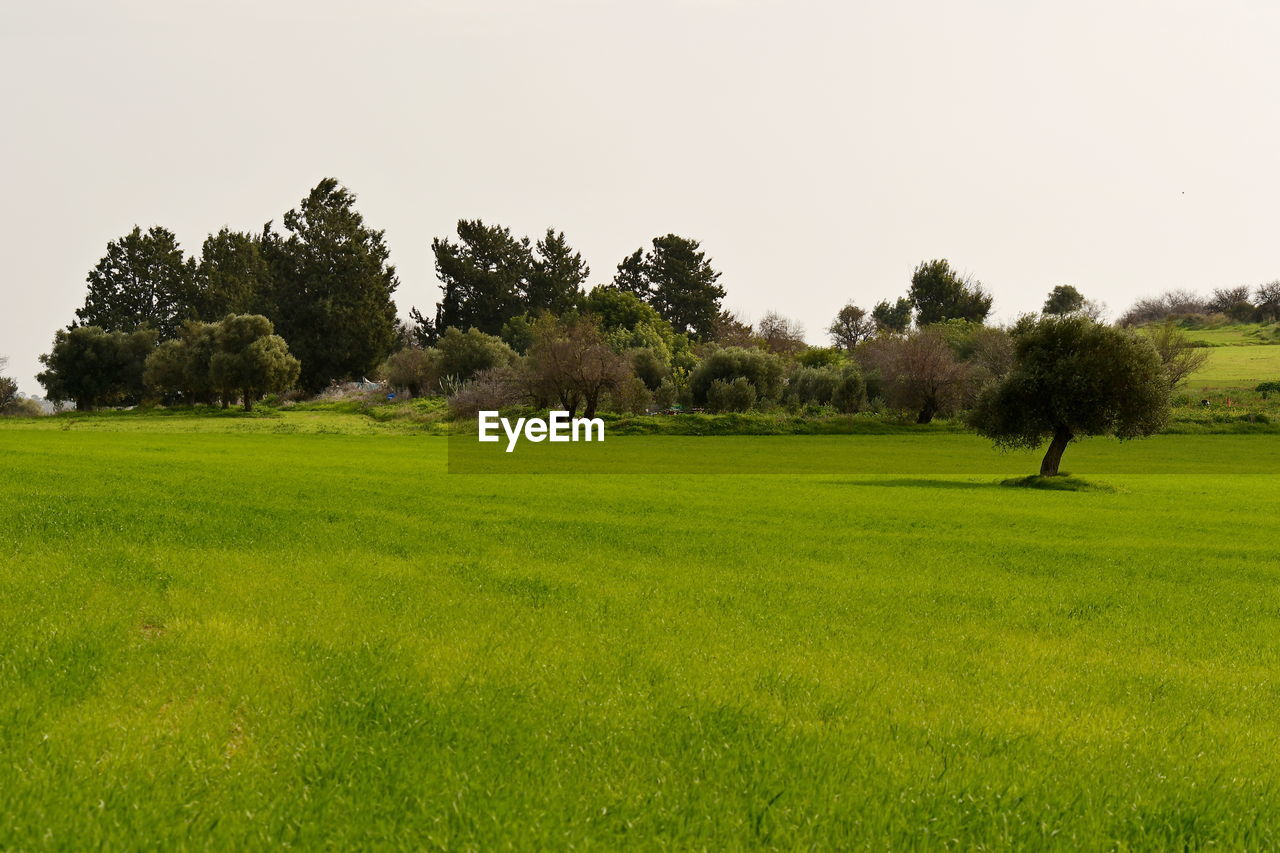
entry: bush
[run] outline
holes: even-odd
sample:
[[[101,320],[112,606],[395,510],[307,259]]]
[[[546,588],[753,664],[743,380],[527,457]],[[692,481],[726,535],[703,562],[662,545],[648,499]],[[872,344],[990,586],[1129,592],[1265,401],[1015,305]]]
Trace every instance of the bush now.
[[[385,378],[393,387],[406,389],[412,397],[417,397],[434,390],[441,376],[442,355],[436,348],[425,349],[410,346],[394,354],[384,363]]]
[[[757,400],[777,400],[781,396],[783,377],[783,361],[777,356],[760,350],[731,347],[711,351],[690,374],[689,387],[695,404],[710,403],[709,394],[712,384],[719,379],[729,384],[740,377],[753,387]]]
[[[757,400],[757,391],[754,385],[743,376],[740,376],[730,382],[718,378],[712,381],[706,395],[708,407],[713,413],[744,412],[750,410]]]
[[[1280,381],[1267,381],[1256,386],[1255,391],[1263,395],[1264,399],[1268,397],[1270,393],[1280,393]]]
[[[678,399],[679,393],[677,388],[670,378],[664,379],[654,392],[653,397],[654,405],[661,409],[668,409],[675,405]]]
[[[844,367],[802,368],[793,375],[787,387],[785,398],[789,404],[802,406],[807,405],[831,406],[843,413],[854,413],[863,407],[866,397],[866,386],[856,365],[849,364]]]
[[[668,376],[669,372],[667,366],[653,349],[647,348],[641,348],[631,351],[632,367],[634,372],[644,383],[648,390],[656,390]]]
[[[620,414],[644,414],[653,402],[653,396],[645,382],[638,377],[632,377],[621,382],[610,394],[610,404],[609,409]]]
[[[523,403],[525,395],[518,373],[508,365],[482,371],[452,394],[448,399],[448,405],[451,415],[456,418],[475,418],[480,410],[499,410]]]
[[[456,328],[450,326],[441,336],[436,347],[440,355],[440,375],[454,377],[466,381],[491,368],[510,366],[517,356],[510,346],[497,337],[485,334],[473,328],[464,333]]]
[[[33,399],[15,396],[0,406],[0,417],[32,417],[43,416],[45,412],[42,406]]]

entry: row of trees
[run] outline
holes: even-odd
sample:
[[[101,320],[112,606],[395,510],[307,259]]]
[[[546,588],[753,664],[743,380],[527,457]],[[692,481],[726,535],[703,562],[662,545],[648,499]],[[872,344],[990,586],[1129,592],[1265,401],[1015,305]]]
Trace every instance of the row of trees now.
[[[220,402],[225,409],[238,396],[247,411],[265,394],[294,387],[300,375],[300,363],[264,315],[230,314],[217,323],[186,321],[177,336],[157,345],[158,332],[146,327],[131,332],[109,331],[97,326],[79,326],[57,332],[52,351],[41,358],[46,368],[38,377],[53,400],[74,400],[77,408],[84,410],[98,406],[137,403],[149,397],[183,401],[189,404]]]
[[[1186,290],[1173,290],[1158,296],[1139,300],[1120,318],[1119,323],[1124,326],[1137,326],[1169,320],[1183,320],[1220,315],[1233,322],[1280,322],[1280,279],[1253,287],[1243,286],[1216,289],[1208,297]]]
[[[459,220],[456,240],[440,238],[432,242],[436,271],[444,290],[433,320],[413,309],[414,339],[428,346],[447,328],[474,328],[489,334],[499,334],[514,318],[532,318],[543,312],[555,314],[588,308],[584,288],[591,271],[580,255],[570,247],[563,233],[550,229],[537,241],[514,236],[508,228],[473,220]],[[650,307],[677,332],[701,338],[710,335],[726,291],[716,283],[720,276],[695,240],[670,234],[652,239],[649,249],[638,249],[619,263],[611,285],[612,289],[633,295]]]

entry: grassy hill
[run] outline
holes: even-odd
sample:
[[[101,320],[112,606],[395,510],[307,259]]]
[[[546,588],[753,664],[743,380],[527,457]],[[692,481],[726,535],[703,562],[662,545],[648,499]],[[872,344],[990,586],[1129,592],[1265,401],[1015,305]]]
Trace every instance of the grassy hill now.
[[[1280,380],[1280,324],[1234,324],[1210,328],[1190,329],[1186,331],[1189,338],[1210,348],[1208,361],[1204,368],[1192,377],[1187,387],[1192,391],[1250,389],[1262,382]]]

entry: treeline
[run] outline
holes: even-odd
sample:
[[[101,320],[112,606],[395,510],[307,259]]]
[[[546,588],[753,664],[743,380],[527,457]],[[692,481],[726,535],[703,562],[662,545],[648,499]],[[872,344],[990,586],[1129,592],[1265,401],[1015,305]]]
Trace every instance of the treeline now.
[[[1280,321],[1280,279],[1256,287],[1242,286],[1216,289],[1208,297],[1186,290],[1173,290],[1158,296],[1139,300],[1121,316],[1119,323],[1123,326],[1137,326],[1169,320],[1180,322],[1204,322],[1224,321],[1240,323],[1270,323]]]
[[[866,307],[844,305],[827,329],[832,346],[810,346],[800,325],[772,311],[752,324],[723,309],[721,275],[696,239],[673,234],[658,236],[620,260],[607,283],[589,286],[591,270],[563,232],[550,227],[536,240],[479,220],[460,220],[455,234],[431,241],[443,298],[429,315],[413,308],[406,323],[397,319],[392,298],[399,282],[381,231],[366,225],[349,190],[325,178],[275,228],[270,222],[257,233],[222,230],[205,238],[198,256],[187,257],[167,228],[136,229],[108,245],[106,254],[88,274],[88,293],[71,326],[57,333],[39,378],[52,400],[74,400],[79,407],[159,401],[251,405],[263,395],[293,387],[312,395],[334,382],[378,375],[412,395],[445,394],[458,414],[507,404],[554,405],[592,413],[604,406],[621,412],[678,406],[721,412],[789,406],[852,412],[871,407],[910,410],[922,424],[971,406],[983,389],[1006,374],[1013,359],[1015,330],[987,326],[994,300],[979,281],[938,258],[917,265],[903,295]],[[1047,294],[1043,316],[1100,318],[1102,310],[1069,284]],[[1280,287],[1264,286],[1249,305],[1254,312],[1271,313]],[[1215,293],[1214,303],[1239,307],[1251,292]],[[1191,304],[1171,296],[1163,300],[1166,316]]]

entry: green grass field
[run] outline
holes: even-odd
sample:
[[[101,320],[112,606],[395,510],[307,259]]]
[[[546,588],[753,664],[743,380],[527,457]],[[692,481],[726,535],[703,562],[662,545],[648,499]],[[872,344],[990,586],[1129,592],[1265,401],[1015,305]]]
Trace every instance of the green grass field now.
[[[1187,338],[1208,345],[1209,359],[1205,367],[1189,379],[1189,391],[1212,390],[1251,389],[1263,381],[1280,381],[1280,326],[1273,324],[1234,324],[1219,327],[1186,330]]]
[[[132,419],[123,428],[0,430],[0,585],[0,849],[316,849],[850,849],[1104,849],[1273,848],[1280,843],[1280,568],[1276,539],[1280,486],[1256,461],[1277,456],[1280,436],[1165,436],[1132,446],[1096,441],[1069,450],[1065,467],[1099,487],[1083,493],[1010,488],[999,481],[1035,470],[1028,456],[1000,456],[967,435],[702,438],[768,456],[831,458],[857,448],[868,474],[476,476],[445,474],[445,439],[422,435],[236,434],[238,418],[195,435],[180,420]]]

